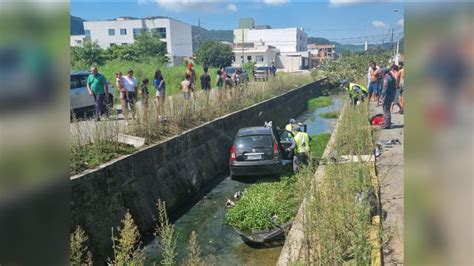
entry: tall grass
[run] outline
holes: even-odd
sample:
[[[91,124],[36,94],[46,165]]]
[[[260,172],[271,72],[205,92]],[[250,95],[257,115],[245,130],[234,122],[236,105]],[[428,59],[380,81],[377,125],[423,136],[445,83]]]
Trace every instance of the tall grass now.
[[[79,225],[73,233],[71,233],[70,240],[70,265],[78,266],[81,265],[92,265],[92,256],[90,252],[87,247],[88,237],[82,228]]]
[[[369,115],[368,110],[368,106],[365,104],[355,106],[345,103],[343,112],[344,114],[340,123],[340,130],[334,147],[337,151],[339,155],[364,155],[371,154],[373,149],[373,144],[370,135],[370,126],[368,122]]]
[[[166,204],[160,200],[158,200],[157,207],[159,214],[159,220],[157,225],[155,229],[155,236],[158,240],[159,237],[159,242],[162,252],[162,260],[160,261],[161,265],[176,265],[176,259],[177,253],[175,252],[176,246],[176,237],[173,225],[169,223],[169,221],[166,209]]]
[[[170,67],[158,60],[151,60],[148,62],[137,62],[129,61],[113,60],[100,67],[99,71],[104,74],[107,80],[114,84],[115,82],[115,73],[120,71],[124,76],[130,67],[134,70],[134,75],[137,79],[139,83],[139,89],[142,82],[146,77],[150,82],[149,88],[151,95],[155,95],[155,88],[152,86],[154,78],[154,74],[157,69],[160,69],[166,82],[166,93],[169,95],[179,93],[180,89],[180,83],[184,80],[186,68],[185,64]],[[194,65],[193,68],[196,73],[196,88],[200,89],[199,77],[203,72],[203,66],[199,65]],[[209,68],[208,72],[211,77],[211,84],[215,85],[217,81],[216,79],[217,75],[217,68]],[[117,89],[115,99],[118,99],[119,93]]]
[[[114,256],[114,260],[109,262],[114,265],[142,265],[145,260],[142,243],[141,244],[140,237],[141,237],[137,227],[129,211],[127,211],[123,220],[122,219],[123,227],[121,228],[117,228],[119,235],[118,237],[114,235],[114,230],[112,229],[113,250]]]

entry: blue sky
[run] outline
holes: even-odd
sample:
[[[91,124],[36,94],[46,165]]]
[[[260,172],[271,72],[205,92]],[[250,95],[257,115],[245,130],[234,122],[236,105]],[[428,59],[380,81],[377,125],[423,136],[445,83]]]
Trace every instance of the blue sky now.
[[[232,2],[221,0],[170,0],[137,0],[109,1],[71,0],[71,15],[77,16],[87,20],[103,20],[123,16],[143,17],[152,16],[168,16],[196,26],[199,20],[205,29],[233,29],[237,27],[239,18],[253,17],[258,25],[264,24],[269,25],[273,28],[288,27],[303,27],[309,36],[323,37],[342,43],[349,43],[360,44],[367,40],[371,43],[378,43],[390,41],[390,28],[394,26],[395,38],[402,36],[403,32],[403,3],[396,1],[388,1],[370,2],[358,0],[296,1],[280,0],[252,0]]]

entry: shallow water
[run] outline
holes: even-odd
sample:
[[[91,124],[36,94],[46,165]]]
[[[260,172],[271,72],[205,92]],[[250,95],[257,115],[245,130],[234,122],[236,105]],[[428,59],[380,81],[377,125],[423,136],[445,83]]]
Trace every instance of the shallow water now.
[[[187,250],[189,236],[193,230],[197,233],[198,242],[201,253],[201,257],[207,264],[220,265],[275,265],[281,252],[282,246],[273,248],[252,248],[243,243],[239,235],[229,226],[225,224],[226,209],[225,204],[227,199],[231,199],[236,191],[242,190],[256,180],[241,180],[237,181],[233,180],[227,175],[225,178],[175,222],[175,228],[178,235],[176,250],[178,254],[176,262],[180,263],[185,259],[188,253]],[[333,131],[336,119],[326,119],[319,116],[320,113],[333,111],[338,111],[342,108],[343,101],[341,97],[333,97],[333,105],[318,109],[311,113],[304,113],[296,118],[297,122],[302,122],[307,125],[307,131],[310,135]],[[154,241],[146,247],[146,256],[150,261],[158,259],[159,253],[159,249]]]

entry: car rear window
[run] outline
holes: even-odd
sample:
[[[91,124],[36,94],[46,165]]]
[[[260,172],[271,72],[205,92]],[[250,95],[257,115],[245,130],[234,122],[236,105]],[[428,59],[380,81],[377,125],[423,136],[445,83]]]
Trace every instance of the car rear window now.
[[[227,74],[233,74],[235,72],[235,68],[226,68],[225,70]]]
[[[237,137],[235,141],[235,145],[237,149],[247,147],[272,147],[272,141],[270,136],[268,135],[249,135],[251,136],[247,136]]]
[[[256,71],[257,70],[267,70],[270,68],[266,67],[257,67]]]

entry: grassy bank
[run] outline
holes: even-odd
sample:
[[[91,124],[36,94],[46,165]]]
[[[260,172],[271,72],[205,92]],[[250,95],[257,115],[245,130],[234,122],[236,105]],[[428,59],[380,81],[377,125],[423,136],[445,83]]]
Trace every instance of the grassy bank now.
[[[328,112],[320,113],[320,117],[324,118],[333,119],[338,118],[340,114],[339,112],[335,111],[333,112]]]
[[[241,230],[249,232],[255,230],[271,229],[275,227],[273,223],[283,224],[293,220],[296,215],[303,196],[297,188],[303,187],[306,182],[305,177],[310,176],[314,171],[313,163],[309,166],[303,168],[298,174],[283,176],[279,182],[272,180],[263,180],[258,183],[249,186],[241,199],[237,201],[235,206],[228,211],[226,218],[226,223]],[[313,135],[310,145],[311,155],[312,160],[315,161],[321,157],[330,137],[330,133],[321,133],[323,134]]]

